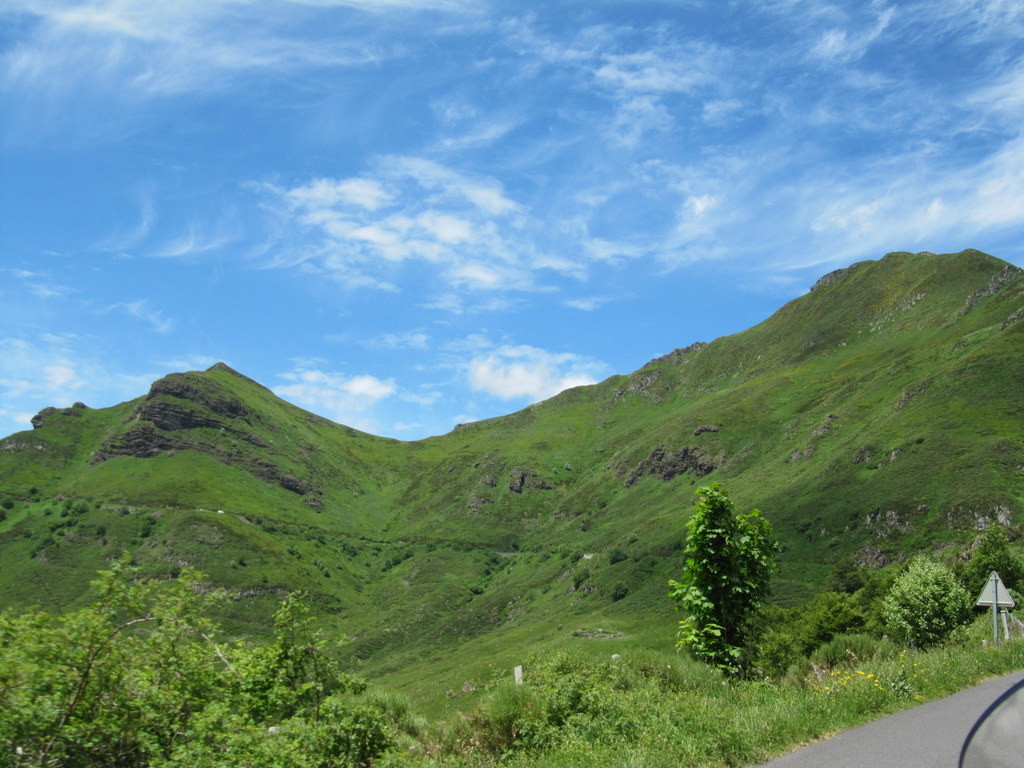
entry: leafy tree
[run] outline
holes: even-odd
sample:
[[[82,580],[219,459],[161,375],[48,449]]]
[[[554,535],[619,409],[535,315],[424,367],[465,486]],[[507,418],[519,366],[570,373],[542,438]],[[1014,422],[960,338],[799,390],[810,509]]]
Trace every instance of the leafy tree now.
[[[984,587],[992,571],[996,571],[1007,588],[1011,590],[1019,589],[1024,579],[1024,561],[1011,550],[1009,536],[1005,528],[993,526],[985,530],[978,538],[972,551],[970,560],[964,565],[961,574],[961,580],[970,594],[977,594]]]
[[[865,618],[852,597],[846,593],[836,592],[825,592],[816,596],[806,609],[806,632],[804,640],[804,651],[809,652],[829,641],[837,634],[846,634],[861,631],[865,628]]]
[[[864,570],[857,566],[852,556],[845,556],[838,561],[826,581],[826,587],[828,591],[852,594],[864,586],[866,582]]]
[[[954,630],[970,621],[973,600],[949,568],[930,558],[921,556],[912,560],[906,569],[896,580],[882,601],[882,618],[894,639],[916,648],[924,648],[943,642]]]
[[[771,526],[757,508],[746,514],[736,514],[734,505],[718,483],[697,490],[695,510],[688,522],[683,577],[681,581],[669,580],[670,594],[686,617],[680,621],[677,646],[690,649],[698,658],[732,673],[740,672],[747,660],[747,648],[753,616],[768,596],[778,545]]]

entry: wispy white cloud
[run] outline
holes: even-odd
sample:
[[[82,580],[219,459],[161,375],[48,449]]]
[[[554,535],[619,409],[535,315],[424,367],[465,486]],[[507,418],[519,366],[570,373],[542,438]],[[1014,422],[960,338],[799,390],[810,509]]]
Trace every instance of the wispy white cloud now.
[[[6,407],[6,419],[0,419],[1,432],[26,429],[32,415],[47,406],[66,407],[79,400],[93,407],[108,406],[144,394],[155,374],[137,369],[133,374],[127,374],[97,357],[91,340],[68,334],[44,334],[31,338],[10,336],[0,339],[0,401],[35,409],[31,412]]]
[[[608,135],[617,143],[627,147],[635,147],[650,134],[667,132],[673,127],[674,121],[668,109],[656,99],[648,95],[640,95],[624,100],[620,105],[608,129]]]
[[[435,390],[435,391],[417,393],[409,392],[404,392],[399,395],[400,399],[407,402],[413,403],[419,406],[427,407],[432,406],[444,397],[444,393]]]
[[[264,185],[289,233],[270,254],[272,266],[304,265],[307,269],[326,274],[348,286],[393,289],[401,264],[418,263],[431,271],[431,287],[437,294],[431,305],[452,307],[451,296],[482,291],[536,291],[540,272],[572,273],[577,267],[571,260],[548,258],[534,251],[526,232],[538,226],[524,206],[512,199],[496,179],[478,174],[468,174],[420,157],[392,156],[377,159],[373,173],[346,179],[319,179],[290,188]]]
[[[44,299],[59,299],[66,298],[78,292],[74,287],[56,282],[52,279],[51,275],[45,272],[23,269],[5,269],[0,271],[9,274],[22,281],[24,285],[33,296]]]
[[[417,349],[422,350],[429,349],[431,342],[431,338],[429,334],[419,331],[411,331],[402,333],[386,333],[363,342],[366,346],[381,346],[394,349]]]
[[[900,16],[905,20],[906,26],[912,28],[912,37],[922,34],[949,36],[970,45],[985,44],[1001,41],[1019,42],[1024,32],[1024,7],[1015,0],[922,0],[914,3],[898,5]]]
[[[170,371],[182,371],[205,370],[212,366],[218,362],[223,362],[230,365],[230,361],[221,360],[207,355],[195,354],[182,356],[165,360],[160,363],[160,368]]]
[[[850,31],[844,28],[830,28],[821,34],[811,51],[813,56],[831,62],[847,62],[862,57],[873,42],[881,36],[889,26],[896,12],[894,8],[884,8],[879,11],[873,26]]]
[[[119,252],[134,248],[145,240],[152,230],[157,218],[155,206],[151,196],[147,194],[140,197],[140,209],[138,222],[129,229],[116,231],[95,245],[95,249],[100,251]]]
[[[28,286],[33,295],[42,298],[65,298],[77,292],[73,287],[50,283],[37,283],[29,283]]]
[[[424,425],[418,423],[395,422],[392,427],[396,432],[401,433],[408,432],[408,431],[421,429]]]
[[[338,180],[321,178],[312,181],[305,185],[287,190],[285,197],[292,207],[310,210],[322,210],[331,208],[340,204],[348,204],[374,211],[390,201],[392,196],[379,181],[367,178],[353,178]]]
[[[745,108],[744,102],[735,98],[729,98],[711,99],[704,102],[702,109],[702,117],[705,122],[714,125],[727,123],[741,116]]]
[[[582,311],[594,311],[616,299],[606,296],[592,296],[588,297],[569,299],[564,301],[565,306]]]
[[[527,400],[534,402],[549,398],[568,388],[596,383],[595,375],[604,369],[603,364],[572,353],[553,353],[527,345],[497,347],[485,354],[473,357],[466,366],[467,381],[471,388],[506,400]]]
[[[367,374],[349,375],[313,367],[318,361],[297,361],[296,367],[278,375],[285,383],[272,387],[275,394],[300,406],[338,422],[366,431],[379,430],[379,423],[374,412],[374,406],[394,396],[399,391],[394,379],[383,379]]]
[[[117,303],[108,307],[106,311],[119,311],[149,324],[157,333],[166,334],[174,330],[176,322],[171,318],[166,317],[162,311],[154,308],[145,300],[136,300],[134,301]]]
[[[1024,226],[1024,139],[1018,138],[981,162],[950,168],[921,169],[908,165],[903,176],[867,172],[838,188],[819,188],[817,200],[806,211],[814,216],[808,221],[816,246],[807,254],[827,254],[839,263],[863,255],[901,249],[914,250],[923,249],[940,250],[955,236],[958,241],[944,247],[952,249],[978,244],[964,238],[979,238],[1006,228]]]
[[[353,66],[379,60],[384,54],[363,39],[298,36],[291,33],[287,2],[277,5],[256,0],[182,0],[172,3],[154,3],[143,0],[88,0],[71,5],[30,0],[12,0],[5,10],[35,17],[34,34],[9,50],[3,61],[3,79],[12,87],[42,90],[48,94],[84,87],[107,87],[116,84],[119,94],[164,94],[220,88],[238,74],[254,71],[286,72],[295,68]],[[405,10],[433,7],[456,7],[454,3],[402,2],[366,2],[307,4],[324,7]]]
[[[371,11],[403,11],[428,9],[453,11],[460,10],[470,10],[477,7],[477,3],[470,0],[287,0],[287,2],[297,5],[304,5],[322,7],[348,7]]]
[[[218,250],[238,239],[236,234],[224,231],[205,232],[200,225],[191,222],[184,233],[175,236],[156,246],[146,254],[158,258],[189,258],[198,256]]]
[[[717,81],[718,52],[709,46],[692,43],[686,43],[626,53],[603,53],[595,63],[593,75],[598,84],[625,94],[686,93]]]

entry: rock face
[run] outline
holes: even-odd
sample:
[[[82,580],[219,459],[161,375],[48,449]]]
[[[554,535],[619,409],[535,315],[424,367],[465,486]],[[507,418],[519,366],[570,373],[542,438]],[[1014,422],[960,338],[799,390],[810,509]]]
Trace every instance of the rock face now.
[[[527,468],[516,467],[511,470],[509,476],[509,490],[520,495],[525,489],[551,490],[552,485],[542,478],[539,474],[532,470]]]
[[[654,449],[647,459],[639,463],[624,484],[628,489],[646,475],[657,475],[665,482],[690,471],[701,478],[718,468],[720,463],[705,456],[701,448],[685,447],[674,449],[660,447]]]

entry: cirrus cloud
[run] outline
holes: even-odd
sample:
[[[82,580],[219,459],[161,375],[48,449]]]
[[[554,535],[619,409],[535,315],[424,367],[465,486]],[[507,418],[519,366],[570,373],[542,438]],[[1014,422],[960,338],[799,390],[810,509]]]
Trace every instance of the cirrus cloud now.
[[[372,173],[341,179],[320,178],[288,188],[270,184],[258,185],[278,214],[283,234],[271,252],[270,266],[304,265],[305,270],[326,275],[351,288],[370,286],[394,291],[396,281],[417,264],[427,267],[433,290],[439,295],[501,290],[537,291],[539,273],[578,274],[579,266],[570,259],[550,256],[537,250],[529,233],[540,226],[495,178],[463,172],[420,157],[378,157]]]

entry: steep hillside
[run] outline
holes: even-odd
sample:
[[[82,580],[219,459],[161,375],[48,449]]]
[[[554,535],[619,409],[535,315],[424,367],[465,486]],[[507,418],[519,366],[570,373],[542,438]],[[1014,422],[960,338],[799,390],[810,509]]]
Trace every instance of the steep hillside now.
[[[1017,521],[1024,510],[1024,279],[1021,270],[975,250],[951,255],[897,253],[835,272],[761,324],[740,334],[678,349],[629,375],[574,389],[512,415],[462,426],[444,436],[407,444],[359,433],[284,403],[264,387],[220,364],[204,372],[173,374],[155,383],[146,396],[110,409],[47,409],[34,419],[34,429],[0,440],[0,492],[8,509],[0,527],[0,590],[5,605],[39,604],[55,610],[78,599],[90,573],[125,548],[149,571],[166,575],[193,564],[235,595],[228,618],[239,631],[257,631],[281,593],[305,589],[330,623],[352,638],[346,652],[354,664],[400,677],[434,659],[432,678],[459,682],[538,643],[611,637],[669,647],[673,617],[664,595],[666,579],[677,574],[686,518],[696,486],[722,482],[741,507],[761,507],[785,544],[775,597],[789,603],[815,593],[841,558],[876,567],[923,549],[969,540],[980,527]]]

